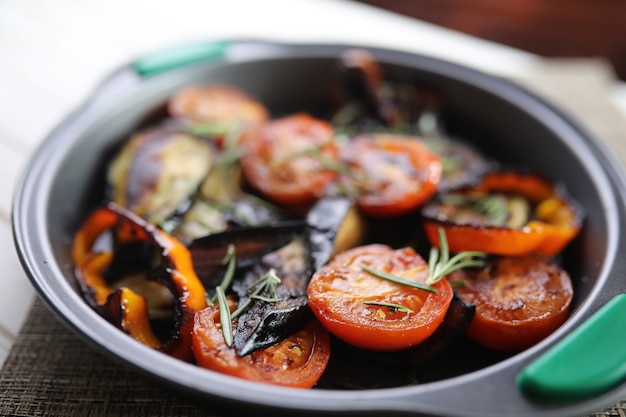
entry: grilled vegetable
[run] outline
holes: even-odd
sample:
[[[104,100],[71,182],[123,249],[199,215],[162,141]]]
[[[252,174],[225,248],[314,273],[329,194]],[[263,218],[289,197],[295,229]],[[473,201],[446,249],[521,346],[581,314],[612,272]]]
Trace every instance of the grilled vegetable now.
[[[239,165],[218,162],[213,167],[201,185],[192,205],[183,217],[181,223],[173,233],[181,241],[186,242],[233,228],[252,227],[271,224],[277,222],[287,220],[288,216],[276,206],[270,203],[242,190],[242,174]]]
[[[211,137],[221,146],[228,135],[232,134],[239,135],[242,131],[251,126],[269,120],[269,112],[264,105],[243,91],[231,85],[211,84],[190,86],[179,91],[171,97],[168,103],[169,114],[173,117],[184,121],[189,124],[188,128],[192,133]]]
[[[521,257],[498,258],[481,269],[455,271],[450,277],[451,282],[461,282],[456,291],[463,300],[476,306],[476,313],[468,329],[468,335],[484,346],[498,350],[517,350],[529,347],[540,341],[559,327],[567,317],[573,294],[572,284],[568,274],[552,261],[544,257],[528,255]]]
[[[582,224],[582,212],[577,204],[560,189],[549,182],[535,175],[524,175],[513,172],[491,173],[476,187],[441,196],[423,207],[422,212],[426,234],[432,245],[438,245],[438,228],[444,228],[450,249],[455,252],[469,250],[476,250],[492,254],[509,256],[536,253],[550,256],[559,253],[578,233]]]
[[[370,52],[362,49],[349,49],[340,55],[337,60],[333,93],[333,125],[340,130],[350,132],[354,134],[385,131],[406,134],[415,134],[415,124],[426,105],[435,100],[439,100],[438,96],[428,89],[418,87],[409,82],[399,81],[392,81],[386,78],[382,66]]]
[[[320,197],[324,194],[326,187],[334,178],[337,173],[328,165],[337,162],[338,152],[332,128],[328,122],[300,113],[281,118],[248,131],[242,139],[242,152],[241,163],[246,180],[263,196],[275,203],[286,206],[295,211],[308,208]]]
[[[422,140],[430,150],[439,156],[442,161],[442,178],[438,188],[439,193],[450,192],[454,190],[475,185],[479,183],[486,174],[493,169],[494,164],[475,148],[462,140],[441,136],[443,137],[426,137]]]
[[[337,59],[336,76],[336,87],[334,91],[337,110],[333,118],[335,126],[344,127],[348,125],[370,124],[374,123],[386,125],[387,121],[382,113],[379,103],[379,91],[381,87],[383,72],[378,62],[368,51],[360,49],[350,49],[341,54]]]
[[[381,362],[387,364],[402,365],[413,368],[417,368],[426,367],[431,364],[438,367],[438,362],[432,362],[437,358],[444,354],[463,338],[475,314],[476,307],[474,305],[464,301],[455,293],[443,321],[437,328],[434,333],[423,342],[407,349],[388,352],[382,352],[378,351],[374,352],[369,351],[357,352],[353,350],[353,354],[360,354],[365,356],[364,360]]]
[[[335,255],[349,249],[359,245],[365,240],[367,233],[367,223],[360,213],[349,199],[342,197],[323,197],[309,211],[306,218],[307,230],[306,238],[308,245],[312,270],[317,271]]]
[[[388,217],[406,214],[417,209],[435,194],[441,178],[442,166],[439,158],[431,152],[419,141],[412,137],[383,134],[363,135],[353,139],[342,149],[341,158],[350,171],[341,177],[342,187],[356,195],[358,208],[368,215],[379,217]]]
[[[156,128],[135,134],[124,145],[110,165],[107,178],[111,192],[112,201],[154,224],[163,225],[166,220],[170,219],[183,204],[188,202],[208,172],[213,162],[213,156],[209,146],[205,141],[187,133],[167,128]]]
[[[303,238],[297,238],[286,246],[263,257],[260,263],[256,265],[247,273],[242,281],[233,283],[233,288],[239,297],[239,306],[248,304],[239,317],[237,329],[234,335],[234,343],[239,355],[243,356],[255,351],[272,345],[301,327],[306,320],[312,318],[306,299],[306,288],[312,273],[306,246]],[[275,279],[273,286],[268,280]]]
[[[341,253],[314,275],[308,287],[309,303],[314,313],[326,328],[337,337],[355,346],[372,350],[401,350],[417,345],[430,337],[444,319],[453,295],[452,289],[445,279],[433,285],[434,292],[428,292],[422,289],[383,280],[367,271],[373,270],[388,274],[401,275],[406,281],[417,285],[426,284],[429,275],[427,262],[409,248],[397,250],[381,245],[366,245]]]
[[[141,343],[203,367],[245,379],[293,387],[316,386],[329,361],[331,332],[340,351],[331,370],[365,368],[359,360],[370,357],[368,386],[383,387],[428,380],[433,359],[452,346],[482,352],[482,346],[505,353],[488,352],[499,357],[534,344],[558,327],[568,314],[572,293],[568,274],[548,258],[527,254],[556,255],[577,235],[582,223],[582,211],[560,188],[535,175],[490,172],[493,163],[471,145],[446,133],[444,98],[407,80],[386,81],[381,64],[366,50],[348,50],[337,60],[334,116],[331,122],[298,112],[274,120],[261,103],[235,87],[223,85],[192,86],[175,93],[168,103],[169,119],[131,136],[114,158],[107,173],[109,205],[92,212],[76,234],[72,254],[79,284],[88,303],[109,321]],[[428,262],[416,252],[428,240],[432,246]],[[358,382],[358,372],[351,372],[343,382]],[[485,267],[486,253],[516,257],[492,258]],[[422,215],[425,233],[416,225]],[[319,386],[333,385],[326,377]]]
[[[127,210],[114,205],[110,205],[93,212],[75,235],[72,253],[77,278],[85,296],[103,316],[138,340],[180,359],[191,360],[193,356],[191,349],[191,332],[195,313],[206,307],[205,290],[193,269],[190,254],[184,246],[168,235]],[[132,290],[118,286],[120,279],[125,278],[107,275],[107,269],[120,247],[147,242],[153,249],[154,257],[145,257],[151,262],[143,268],[145,280],[158,282],[170,291],[175,302],[174,326],[169,331],[166,340],[161,341],[150,324],[150,320],[143,296],[148,294],[137,294]],[[113,235],[113,246],[101,251],[95,243],[109,230]]]
[[[330,355],[330,339],[327,331],[315,320],[311,320],[299,330],[289,335],[278,343],[264,349],[260,349],[245,356],[238,355],[235,350],[225,344],[221,327],[220,310],[218,306],[211,306],[196,314],[193,332],[193,350],[199,366],[243,379],[290,387],[307,388],[313,387],[325,371]],[[237,326],[241,318],[233,321],[233,328]],[[235,305],[234,301],[229,307],[234,313]]]
[[[223,260],[227,254],[228,248],[232,246],[236,251],[236,270],[248,268],[259,262],[264,255],[276,251],[290,242],[303,233],[306,225],[304,221],[293,220],[295,221],[283,222],[269,226],[263,226],[234,229],[193,240],[188,247],[191,255],[195,272],[209,291],[220,283],[224,269]]]
[[[365,233],[364,221],[348,199],[337,197],[326,197],[319,200],[309,212],[306,219],[306,232],[302,238],[295,240],[287,246],[267,256],[246,275],[245,285],[235,285],[243,303],[249,300],[250,293],[257,290],[259,282],[268,270],[273,270],[280,281],[273,293],[269,291],[260,292],[254,297],[263,296],[265,300],[256,299],[243,314],[235,334],[235,345],[240,355],[245,355],[255,350],[273,345],[295,330],[311,317],[306,294],[306,287],[312,274],[337,253],[357,245],[364,239]],[[267,298],[275,301],[266,302]]]

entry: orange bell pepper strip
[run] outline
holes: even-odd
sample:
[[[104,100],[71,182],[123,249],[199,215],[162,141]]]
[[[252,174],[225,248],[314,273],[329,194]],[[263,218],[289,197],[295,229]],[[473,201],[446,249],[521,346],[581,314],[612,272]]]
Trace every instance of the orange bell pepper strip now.
[[[193,268],[190,254],[186,247],[175,239],[127,210],[115,205],[111,204],[93,212],[74,236],[72,255],[76,270],[76,276],[89,303],[98,311],[117,326],[137,340],[147,345],[184,360],[190,360],[194,357],[191,348],[191,335],[193,327],[193,319],[196,312],[206,307],[205,289]],[[157,280],[171,290],[176,301],[176,326],[169,340],[161,342],[155,334],[150,324],[146,299],[128,288],[116,288],[115,284],[107,281],[105,274],[113,259],[115,248],[135,242],[146,242],[158,248],[161,260],[157,273],[151,274],[149,279]],[[107,231],[113,231],[114,247],[110,250],[97,251],[94,246],[99,238]]]
[[[532,207],[532,211],[527,222],[519,227],[497,226],[493,225],[462,223],[450,219],[436,218],[430,209],[423,209],[425,232],[431,244],[439,245],[438,229],[443,228],[446,234],[450,251],[455,252],[476,250],[491,254],[506,256],[515,256],[533,253],[549,256],[554,256],[564,249],[578,233],[582,225],[583,215],[580,206],[555,185],[536,175],[527,175],[514,172],[498,172],[486,175],[481,183],[474,188],[463,190],[463,194],[485,195],[490,194],[518,195],[528,200]]]

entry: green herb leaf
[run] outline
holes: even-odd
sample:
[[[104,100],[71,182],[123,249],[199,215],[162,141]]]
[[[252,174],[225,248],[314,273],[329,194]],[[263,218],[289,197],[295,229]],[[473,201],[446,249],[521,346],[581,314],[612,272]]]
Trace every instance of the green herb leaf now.
[[[224,338],[225,344],[230,347],[233,343],[232,323],[232,319],[229,306],[226,297],[225,293],[219,285],[216,289],[217,300],[219,305],[220,317],[220,321],[222,329],[222,333]]]
[[[455,281],[451,281],[450,283],[453,289],[461,287],[465,285],[466,285],[467,281],[465,280],[457,280]]]
[[[234,245],[230,244],[228,247],[226,255],[222,261],[222,265],[226,265],[227,268],[221,283],[220,284],[220,288],[225,292],[228,288],[233,280],[235,271],[236,263],[236,251]]]
[[[429,292],[435,293],[438,291],[430,285],[428,285],[418,282],[414,281],[395,275],[380,271],[375,270],[365,265],[361,264],[360,267],[362,269],[366,272],[376,277],[398,284],[422,290]]]
[[[442,202],[446,204],[467,206],[474,211],[486,215],[489,219],[490,223],[495,226],[504,226],[509,218],[509,204],[507,199],[505,196],[497,194],[490,194],[482,196],[476,196],[460,194],[450,194],[442,197]]]
[[[485,262],[484,259],[487,255],[485,253],[477,251],[469,251],[461,252],[449,259],[449,249],[445,232],[443,228],[439,228],[439,240],[440,250],[435,247],[431,248],[428,265],[429,265],[429,276],[425,283],[428,285],[434,285],[444,277],[452,272],[463,268],[484,266]]]
[[[375,270],[361,263],[360,268],[372,275],[382,279],[402,285],[430,292],[436,293],[437,291],[433,286],[445,276],[456,270],[464,268],[484,266],[486,254],[478,251],[471,251],[461,252],[450,258],[449,250],[446,237],[443,228],[439,228],[439,239],[441,250],[434,247],[431,248],[428,263],[429,274],[425,283],[416,282],[399,276],[380,271]]]
[[[207,297],[207,304],[214,305],[217,295],[217,288],[221,289],[224,294],[227,291],[231,284],[234,277],[235,270],[236,264],[236,254],[234,245],[229,245],[227,252],[224,257],[222,261],[222,265],[227,265],[227,268],[220,284],[216,289],[216,293],[213,298]]]
[[[411,313],[414,311],[413,310],[405,306],[398,304],[382,302],[370,301],[365,301],[364,304],[369,305],[380,306],[384,307],[401,312]]]
[[[231,315],[233,319],[240,316],[249,306],[253,300],[259,300],[272,303],[278,301],[277,287],[281,283],[281,279],[277,275],[275,270],[272,268],[260,278],[246,289],[248,290],[254,290],[245,302],[238,307]],[[264,294],[269,294],[269,296],[263,295]]]
[[[186,129],[189,133],[200,136],[208,136],[210,137],[226,135],[234,131],[239,130],[239,125],[238,123],[222,121],[214,121],[210,122],[198,122],[188,125]]]

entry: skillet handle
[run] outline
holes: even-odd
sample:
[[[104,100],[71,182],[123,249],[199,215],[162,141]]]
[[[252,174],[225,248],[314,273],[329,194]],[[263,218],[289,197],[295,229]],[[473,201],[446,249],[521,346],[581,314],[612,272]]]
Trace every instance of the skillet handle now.
[[[517,386],[527,396],[543,400],[555,401],[564,401],[578,400],[594,396],[607,391],[626,379],[626,293],[616,296],[595,313],[590,318],[521,371],[517,378]]]
[[[158,50],[142,57],[138,59],[132,64],[136,72],[142,77],[154,75],[176,68],[201,62],[219,60],[223,59],[226,55],[230,42],[226,41],[208,41],[178,45]]]

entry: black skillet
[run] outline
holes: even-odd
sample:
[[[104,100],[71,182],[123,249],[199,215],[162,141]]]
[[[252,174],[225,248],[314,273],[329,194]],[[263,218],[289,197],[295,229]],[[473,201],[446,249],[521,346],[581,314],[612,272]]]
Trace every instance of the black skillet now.
[[[619,256],[626,248],[625,178],[620,163],[601,143],[566,114],[510,82],[434,58],[390,50],[368,48],[382,64],[387,78],[421,83],[441,91],[447,103],[446,122],[452,133],[468,139],[500,161],[524,166],[566,184],[571,194],[583,205],[587,214],[582,232],[563,255],[563,263],[576,283],[572,315],[564,325],[544,341],[521,353],[505,357],[467,351],[467,360],[451,373],[416,385],[381,389],[345,390],[328,387],[305,390],[281,388],[243,381],[186,364],[141,345],[107,323],[83,301],[75,279],[69,254],[72,236],[88,212],[100,202],[105,164],[112,152],[133,130],[160,114],[167,97],[178,88],[191,83],[218,82],[235,84],[257,97],[277,115],[297,110],[321,114],[327,104],[331,65],[340,52],[355,45],[304,45],[251,41],[223,41],[181,46],[152,53],[115,71],[97,87],[87,101],[56,128],[33,155],[18,186],[13,206],[13,226],[16,245],[23,266],[38,292],[63,323],[98,350],[203,403],[245,411],[308,415],[330,415],[543,416],[579,416],[611,404],[626,395],[626,385],[620,373],[601,389],[556,402],[523,393],[515,380],[552,346],[577,329],[605,304],[626,290],[624,257]],[[617,315],[609,317],[621,317],[622,301],[617,297]],[[599,366],[605,358],[597,357]]]

